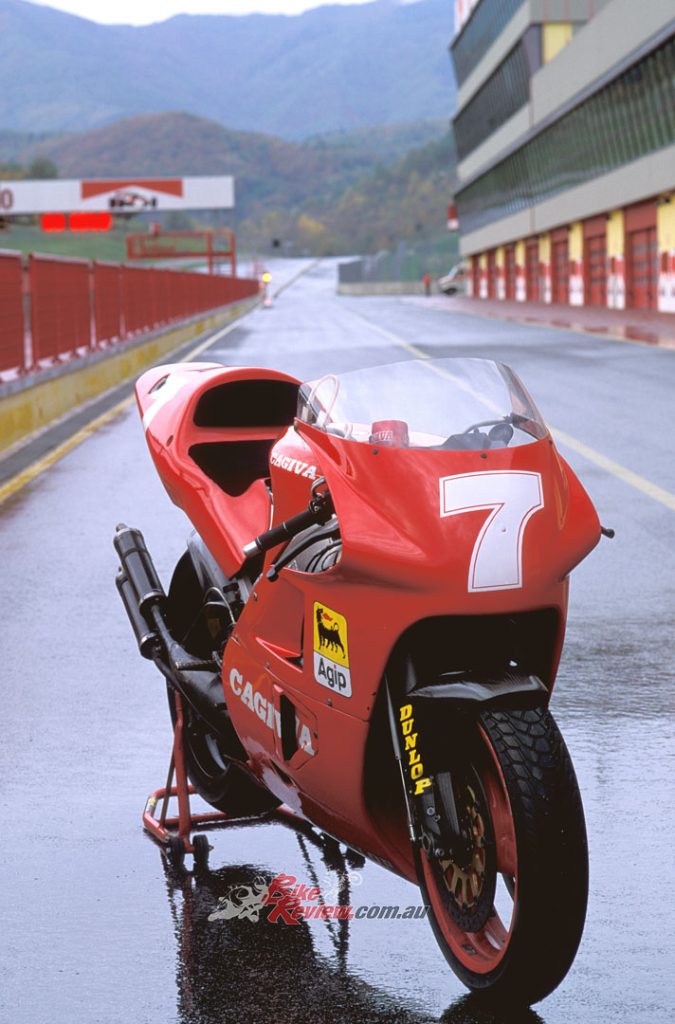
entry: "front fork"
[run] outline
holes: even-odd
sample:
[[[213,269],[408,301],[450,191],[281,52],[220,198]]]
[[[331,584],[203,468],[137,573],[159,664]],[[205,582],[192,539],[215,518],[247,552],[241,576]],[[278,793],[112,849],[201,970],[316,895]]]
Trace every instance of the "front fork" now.
[[[458,811],[453,779],[459,770],[459,764],[453,772],[450,761],[456,757],[461,746],[450,738],[447,763],[442,772],[433,773],[425,768],[424,755],[424,743],[421,739],[414,706],[410,700],[395,704],[389,686],[386,687],[389,724],[396,759],[398,763],[405,799],[409,836],[413,844],[423,846],[428,854],[441,858],[456,855],[466,844],[466,835],[462,828]]]
[[[470,858],[473,844],[471,822],[458,806],[457,795],[465,789],[468,777],[471,739],[475,734],[477,721],[482,711],[537,707],[548,702],[548,690],[537,677],[512,672],[497,678],[462,678],[429,686],[418,687],[413,666],[409,659],[406,669],[405,695],[397,700],[387,679],[385,685],[391,738],[402,781],[410,839],[413,844],[422,845],[428,854],[437,858],[463,862]]]

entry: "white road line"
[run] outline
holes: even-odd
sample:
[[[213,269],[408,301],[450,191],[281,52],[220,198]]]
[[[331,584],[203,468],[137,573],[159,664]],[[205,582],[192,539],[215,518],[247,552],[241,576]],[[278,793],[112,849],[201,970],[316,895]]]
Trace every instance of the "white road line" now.
[[[551,433],[555,440],[570,448],[586,459],[675,512],[675,494],[655,484],[638,474],[616,462],[570,435],[549,425]]]

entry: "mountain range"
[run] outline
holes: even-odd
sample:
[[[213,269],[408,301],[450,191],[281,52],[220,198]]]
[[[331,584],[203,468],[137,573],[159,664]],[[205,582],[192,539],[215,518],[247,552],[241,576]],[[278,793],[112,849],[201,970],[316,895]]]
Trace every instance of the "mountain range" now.
[[[405,4],[384,0],[353,6],[323,6],[298,15],[181,15],[147,26],[104,25],[22,0],[0,0],[0,130],[17,132],[44,133],[83,131],[137,115],[182,110],[210,119],[230,129],[267,133],[293,141],[318,134],[450,117],[454,106],[455,89],[448,52],[453,22],[452,0],[421,0]]]

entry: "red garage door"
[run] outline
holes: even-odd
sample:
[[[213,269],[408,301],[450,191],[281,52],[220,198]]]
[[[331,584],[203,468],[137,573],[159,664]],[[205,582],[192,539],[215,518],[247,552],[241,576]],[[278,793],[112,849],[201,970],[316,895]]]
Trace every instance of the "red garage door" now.
[[[480,257],[474,254],[471,258],[471,266],[472,288],[473,297],[478,298],[480,295]]]
[[[538,240],[527,241],[526,248],[526,296],[528,301],[539,301],[539,249]]]
[[[606,236],[606,221],[603,217],[593,219],[584,223],[584,276],[585,304],[597,306],[607,306],[607,259]]]
[[[505,281],[506,299],[515,300],[516,292],[516,270],[515,245],[512,244],[505,247]]]
[[[625,212],[625,238],[627,305],[633,308],[657,309],[658,259],[656,221],[656,202],[649,202],[627,208]]]
[[[635,308],[657,309],[658,260],[656,227],[653,227],[627,233],[627,242],[628,306]]]
[[[569,266],[568,229],[564,228],[552,233],[551,240],[552,303],[569,304]]]
[[[496,255],[496,250],[490,250],[488,253],[488,297],[493,299],[497,297],[497,278]]]

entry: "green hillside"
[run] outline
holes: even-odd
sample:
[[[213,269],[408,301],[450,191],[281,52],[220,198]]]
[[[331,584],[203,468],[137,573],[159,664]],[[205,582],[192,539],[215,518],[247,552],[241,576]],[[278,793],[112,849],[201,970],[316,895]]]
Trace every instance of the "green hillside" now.
[[[433,236],[444,226],[446,206],[452,193],[455,158],[450,134],[437,122],[374,129],[366,133],[342,133],[295,143],[259,133],[233,132],[216,123],[184,113],[139,116],[86,133],[27,142],[23,148],[12,138],[13,159],[45,168],[55,164],[61,177],[138,175],[231,174],[235,177],[236,209],[213,217],[195,214],[141,215],[119,224],[119,246],[125,230],[143,230],[149,219],[162,220],[167,227],[187,227],[204,223],[227,223],[236,229],[241,245],[264,252],[276,238],[287,252],[337,253],[377,251],[404,237],[423,239]],[[108,255],[100,250],[108,245],[113,256],[114,244],[101,239],[37,236],[38,248],[71,253],[80,245],[89,249],[82,255]],[[21,249],[30,242],[30,231],[12,233]],[[25,174],[27,170],[14,164],[0,175]],[[425,140],[425,145],[408,150],[410,140]],[[0,139],[0,161],[9,156]],[[0,245],[9,246],[11,236],[5,232]]]

